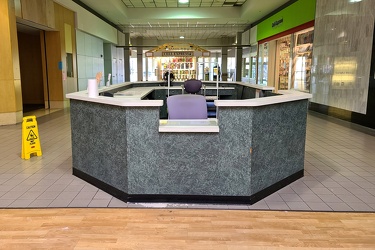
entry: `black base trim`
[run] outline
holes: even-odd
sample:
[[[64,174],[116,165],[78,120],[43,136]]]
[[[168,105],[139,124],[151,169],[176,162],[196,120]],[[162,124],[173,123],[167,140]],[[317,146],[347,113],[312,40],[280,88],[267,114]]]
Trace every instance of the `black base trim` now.
[[[116,198],[126,202],[128,198],[128,197],[127,193],[120,190],[102,181],[77,169],[73,168],[73,175],[74,175],[87,182],[106,192],[110,194]]]
[[[250,204],[253,204],[259,201],[272,194],[288,185],[304,176],[304,171],[303,169],[293,174],[274,184],[252,195],[251,198],[252,203]]]
[[[250,196],[224,196],[202,195],[182,195],[148,194],[135,194],[133,195],[129,194],[128,202],[159,202],[166,203],[170,202],[179,203],[199,203],[220,204],[250,204]]]
[[[370,105],[374,105],[374,100],[369,99],[368,102],[369,102],[367,110],[367,114],[362,114],[355,112],[342,109],[321,104],[310,102],[309,103],[309,110],[313,111],[345,121],[364,126],[370,129],[375,129],[375,113],[373,109],[372,111]],[[372,91],[370,87],[368,91],[374,92],[375,92],[375,91]],[[371,98],[370,94],[368,98]]]
[[[175,195],[153,194],[128,194],[108,184],[77,169],[73,168],[73,175],[74,175],[82,179],[104,191],[121,200],[125,202],[165,202],[188,203],[195,203],[240,204],[249,204],[251,205],[261,200],[271,194],[295,181],[300,178],[304,176],[304,170],[301,170],[293,174],[257,193],[250,196],[223,196],[201,195]]]

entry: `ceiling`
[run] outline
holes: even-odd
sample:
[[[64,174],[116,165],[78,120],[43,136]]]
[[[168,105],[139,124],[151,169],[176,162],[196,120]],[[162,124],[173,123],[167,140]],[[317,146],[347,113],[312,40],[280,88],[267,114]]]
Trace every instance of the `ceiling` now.
[[[145,8],[143,7],[151,8],[155,8],[169,7],[167,8],[176,7],[210,7],[237,6],[241,6],[247,1],[245,0],[231,0],[227,1],[223,0],[190,0],[189,2],[185,3],[179,3],[178,1],[168,0],[144,0],[146,1],[140,0],[121,0],[126,7],[129,8]]]
[[[132,40],[138,37],[145,39],[170,40],[178,40],[182,35],[185,39],[192,40],[199,40],[235,37],[238,32],[242,32],[252,24],[285,4],[297,0],[191,0],[185,4],[178,3],[178,0],[99,0],[71,0],[102,17],[124,32],[129,33]]]

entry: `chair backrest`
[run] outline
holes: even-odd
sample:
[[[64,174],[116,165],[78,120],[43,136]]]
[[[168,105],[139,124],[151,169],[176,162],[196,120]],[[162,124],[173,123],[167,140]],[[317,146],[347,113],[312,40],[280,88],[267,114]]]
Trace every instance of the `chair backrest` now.
[[[198,95],[188,95],[175,95],[167,97],[168,119],[207,119],[207,111],[206,100],[204,96]]]
[[[186,80],[184,83],[184,87],[186,92],[191,94],[195,94],[199,92],[202,86],[202,82],[199,80],[193,79],[189,79],[191,80]]]

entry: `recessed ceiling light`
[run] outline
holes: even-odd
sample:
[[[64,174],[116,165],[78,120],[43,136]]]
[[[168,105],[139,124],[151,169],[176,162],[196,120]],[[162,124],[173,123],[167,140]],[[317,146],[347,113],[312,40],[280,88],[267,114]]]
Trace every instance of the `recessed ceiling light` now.
[[[184,4],[189,3],[189,0],[178,0],[179,3]]]

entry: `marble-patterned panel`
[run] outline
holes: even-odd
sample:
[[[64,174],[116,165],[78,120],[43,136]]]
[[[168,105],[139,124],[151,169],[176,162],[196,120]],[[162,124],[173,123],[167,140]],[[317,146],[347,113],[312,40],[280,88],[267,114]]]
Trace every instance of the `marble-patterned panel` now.
[[[371,58],[374,24],[375,1],[371,0],[356,1],[340,0],[317,0],[314,37],[313,63],[311,72],[312,76],[311,91],[313,95],[312,102],[355,112],[366,114]]]
[[[297,101],[275,105],[262,106],[254,109],[253,124],[252,145],[251,184],[253,193],[258,192],[287,177],[303,169],[304,167],[304,160],[306,129],[307,105],[307,99],[301,101]]]
[[[162,158],[160,158],[160,174],[158,180],[158,184],[162,193],[171,194],[204,195],[228,195],[227,190],[222,190],[225,183],[225,178],[218,167],[218,150],[219,145],[217,133],[160,133],[160,140],[159,145]]]
[[[130,195],[147,195],[151,194],[176,195],[249,196],[303,169],[304,143],[306,124],[307,100],[260,107],[220,107],[218,114],[220,133],[158,133],[159,121],[159,107],[121,107],[75,100],[71,100],[73,167],[80,171]]]
[[[250,196],[250,161],[249,146],[251,139],[251,116],[245,108],[235,109],[231,108],[221,113],[225,113],[228,117],[220,121],[220,133],[158,133],[157,125],[153,121],[157,120],[156,113],[149,117],[149,110],[145,112],[132,109],[133,115],[128,114],[128,118],[132,123],[131,128],[128,121],[128,152],[129,194],[156,194],[187,195]]]
[[[253,128],[252,126],[253,112],[253,108],[245,107],[221,107],[218,111],[218,116],[220,133],[219,161],[219,167],[225,175],[229,176],[232,183],[225,188],[236,190],[236,195],[249,195],[253,193],[250,186],[251,182],[250,176],[251,172],[251,156],[250,152]]]
[[[72,139],[72,149],[73,167],[110,185],[127,193],[127,170],[126,161],[127,157],[126,126],[126,110],[122,107],[113,106],[74,100],[71,100],[71,117]]]
[[[128,152],[129,194],[156,194],[187,195],[215,195],[220,196],[243,195],[250,195],[250,162],[248,150],[251,139],[251,116],[245,108],[239,109],[241,114],[235,113],[236,108],[223,111],[228,117],[219,122],[220,126],[220,133],[158,133],[158,114],[157,110],[150,115],[150,109],[132,109],[127,118],[128,142]]]
[[[129,107],[127,110],[127,138],[126,138],[128,146],[127,151],[127,164],[128,168],[129,190],[129,194],[151,194],[157,192],[157,186],[160,164],[159,160],[160,156],[158,128],[159,124],[159,107]]]

